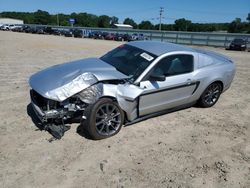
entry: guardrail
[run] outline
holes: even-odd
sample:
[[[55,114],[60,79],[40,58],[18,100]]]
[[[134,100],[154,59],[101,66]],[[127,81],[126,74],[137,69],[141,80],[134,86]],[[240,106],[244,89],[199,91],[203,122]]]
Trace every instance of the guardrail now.
[[[224,47],[228,46],[231,41],[235,38],[245,38],[249,41],[247,42],[250,43],[250,34],[227,33],[209,32],[194,32],[172,31],[160,31],[150,30],[128,29],[106,28],[101,28],[81,27],[73,27],[76,29],[82,29],[88,32],[97,31],[108,32],[126,34],[133,34],[135,33],[142,34],[150,39],[149,40],[165,41],[179,44],[194,45],[214,46],[215,47]],[[56,26],[49,26],[53,28],[68,29],[72,29],[72,27]],[[35,25],[29,25],[32,26],[37,26]]]

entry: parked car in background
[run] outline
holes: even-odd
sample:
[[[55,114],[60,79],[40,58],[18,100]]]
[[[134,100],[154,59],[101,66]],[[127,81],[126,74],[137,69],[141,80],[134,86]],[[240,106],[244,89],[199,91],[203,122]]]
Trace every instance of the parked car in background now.
[[[54,35],[61,35],[61,33],[59,29],[50,27],[45,27],[44,30],[45,34]]]
[[[128,34],[123,34],[123,41],[129,41],[130,35]]]
[[[65,37],[73,37],[73,33],[72,29],[65,29],[63,32]]]
[[[109,33],[107,32],[102,32],[101,35],[102,35],[102,39],[105,39],[108,34],[109,36]]]
[[[237,38],[233,40],[226,49],[229,50],[236,50],[245,51],[247,48],[247,43],[248,45],[247,39],[239,38]]]
[[[3,24],[0,28],[2,30],[7,31],[5,30],[10,30],[9,25],[10,24]]]
[[[89,33],[89,38],[98,39],[103,39],[103,33],[99,31],[91,31],[93,32]]]
[[[82,29],[74,29],[72,32],[74,37],[77,38],[84,38],[84,34]]]
[[[54,34],[54,29],[53,31],[52,27],[44,27],[44,30],[45,34]]]
[[[117,41],[124,41],[124,35],[119,33],[116,33],[114,37],[114,40]]]
[[[33,34],[37,33],[37,28],[34,26],[29,27],[26,31],[28,32],[26,33],[32,33]]]
[[[191,106],[197,103],[202,107],[211,107],[216,104],[222,93],[229,89],[235,74],[235,65],[231,59],[220,54],[214,52],[191,48],[169,43],[150,41],[135,41],[120,46],[109,52],[100,58],[89,58],[50,67],[31,76],[29,82],[31,89],[31,102],[34,110],[41,121],[50,132],[59,139],[63,135],[65,128],[65,123],[78,120],[92,139],[105,139],[118,133],[124,124],[129,124],[171,111]]]
[[[22,30],[22,26],[18,25],[14,27],[11,29],[13,32],[20,32]]]
[[[23,25],[22,32],[29,33],[31,32],[32,28],[29,26],[25,25],[24,27]]]
[[[41,26],[37,26],[36,29],[36,33],[39,34],[45,34],[46,32],[45,31],[45,27]]]
[[[12,24],[9,25],[9,30],[13,31],[14,30],[19,27],[20,27],[20,26]]]
[[[56,28],[52,29],[53,30],[52,33],[54,35],[61,35],[61,30],[59,29],[54,29]]]
[[[105,40],[114,40],[115,38],[115,34],[113,33],[108,33],[110,34],[106,35]]]
[[[144,36],[144,34],[140,33],[139,34],[135,33],[133,34],[129,37],[128,41],[132,41],[143,40],[148,40],[148,37]]]

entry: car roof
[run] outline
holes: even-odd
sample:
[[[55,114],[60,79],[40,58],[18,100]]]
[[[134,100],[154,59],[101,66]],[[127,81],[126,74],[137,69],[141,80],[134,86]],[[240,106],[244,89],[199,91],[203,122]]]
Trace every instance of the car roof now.
[[[236,38],[234,39],[233,40],[233,41],[237,41],[246,42],[248,40],[245,38]]]
[[[167,42],[148,41],[132,41],[134,42],[130,42],[127,44],[138,48],[139,48],[156,55],[159,56],[166,53],[171,52],[178,51],[182,51],[195,52],[195,50],[191,48],[186,47],[184,46],[171,43]]]

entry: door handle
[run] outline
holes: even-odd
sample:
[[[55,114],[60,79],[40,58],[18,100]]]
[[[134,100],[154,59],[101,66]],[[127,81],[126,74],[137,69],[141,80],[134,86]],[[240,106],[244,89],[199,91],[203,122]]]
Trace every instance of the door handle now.
[[[192,84],[192,80],[191,79],[187,79],[186,83],[187,81],[187,85],[188,85]]]

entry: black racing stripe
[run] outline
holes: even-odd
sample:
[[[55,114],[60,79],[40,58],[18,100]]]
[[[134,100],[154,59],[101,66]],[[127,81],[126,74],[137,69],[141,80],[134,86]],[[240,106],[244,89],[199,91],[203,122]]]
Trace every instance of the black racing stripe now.
[[[194,91],[193,90],[193,94],[198,87],[199,86],[199,82],[194,82],[190,84],[185,84],[178,86],[173,87],[159,90],[152,91],[147,93],[142,94],[139,96],[143,96],[152,94],[166,91],[171,90],[177,89],[185,87],[190,87],[188,86],[196,85],[196,87]]]
[[[192,93],[193,95],[196,90],[197,90],[200,83],[198,80],[198,82],[194,82],[190,84],[185,84],[178,86],[173,87],[159,90],[152,91],[144,94],[141,94],[138,98],[142,96],[153,94],[166,91],[173,90],[173,89],[177,89],[190,86],[195,85],[196,85],[196,86],[193,92]],[[137,98],[133,100],[128,99],[124,99],[129,102],[134,102]]]

